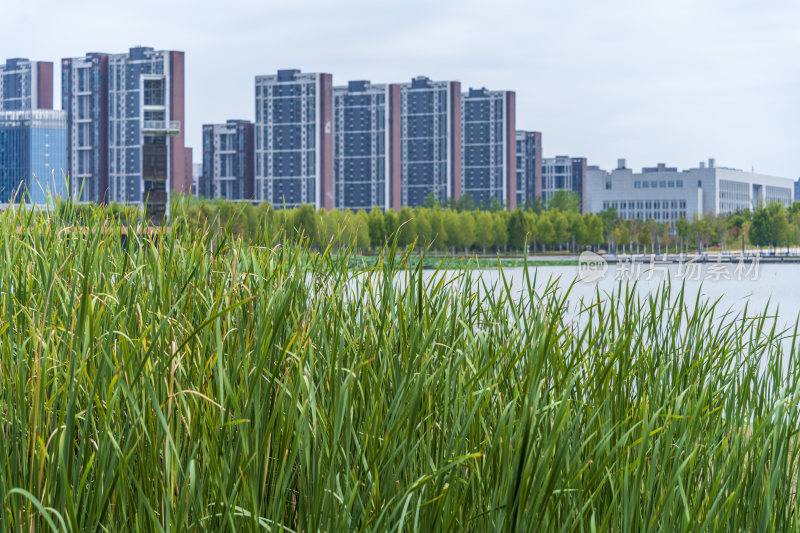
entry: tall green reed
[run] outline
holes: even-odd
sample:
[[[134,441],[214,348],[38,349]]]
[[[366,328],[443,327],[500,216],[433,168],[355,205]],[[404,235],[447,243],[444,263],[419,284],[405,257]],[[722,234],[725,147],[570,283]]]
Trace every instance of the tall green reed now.
[[[247,243],[227,231],[195,233],[177,221],[170,230],[145,231],[138,220],[111,218],[98,209],[73,218],[64,206],[51,215],[23,209],[5,211],[0,221],[0,530],[294,531],[781,530],[797,528],[799,366],[792,332],[783,332],[764,314],[727,315],[715,302],[687,299],[681,287],[666,286],[644,298],[626,285],[586,303],[577,318],[567,312],[568,287],[535,279],[534,269],[525,269],[524,287],[513,287],[501,270],[499,284],[489,287],[468,268],[448,276],[407,267],[408,252],[386,249],[375,267],[358,272],[339,242],[318,253],[302,240],[276,242],[266,233]]]

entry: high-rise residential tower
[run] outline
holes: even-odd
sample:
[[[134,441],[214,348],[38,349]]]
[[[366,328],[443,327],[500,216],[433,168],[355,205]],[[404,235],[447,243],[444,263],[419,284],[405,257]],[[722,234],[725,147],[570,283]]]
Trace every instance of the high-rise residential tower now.
[[[542,197],[546,203],[557,190],[567,190],[577,195],[580,200],[581,211],[585,212],[587,208],[586,195],[586,184],[587,162],[586,158],[575,158],[567,156],[558,156],[550,158],[543,158]]]
[[[516,164],[515,95],[514,91],[490,91],[484,88],[472,89],[462,95],[461,106],[461,141],[462,145],[461,162],[461,192],[471,196],[476,205],[487,206],[493,201],[513,209],[517,204]]]
[[[254,192],[254,126],[252,122],[241,120],[229,120],[224,124],[208,124],[203,126],[203,168],[199,183],[198,195],[210,198],[222,198],[233,201],[252,200]]]
[[[516,173],[517,177],[516,184],[517,205],[521,207],[529,206],[535,197],[541,197],[542,177],[542,136],[540,132],[517,130],[516,135]]]
[[[399,85],[372,84],[368,81],[350,81],[348,85],[334,88],[334,205],[337,209],[368,210],[376,206],[384,210],[393,206],[392,199],[399,203],[399,197],[393,198],[391,187],[393,176],[399,174],[400,161],[399,130],[400,122]]]
[[[309,203],[317,208],[332,209],[334,200],[333,189],[333,99],[332,76],[326,73],[303,73],[298,70],[279,70],[276,75],[258,75],[255,80],[255,201],[268,201],[277,208],[285,206],[289,208]]]
[[[400,123],[400,142],[401,158],[399,180],[394,180],[400,202],[392,201],[393,205],[414,206],[424,205],[427,197],[432,193],[434,201],[443,202],[450,198],[459,199],[461,191],[461,83],[454,81],[433,81],[424,76],[418,76],[408,83],[402,83],[399,87]]]
[[[184,53],[177,51],[157,51],[149,47],[135,47],[122,54],[89,54],[82,58],[62,60],[62,103],[68,115],[69,146],[68,155],[73,196],[83,201],[110,201],[148,206],[148,218],[158,223],[167,215],[170,190],[190,193],[191,183],[186,183],[184,133]]]
[[[67,166],[70,177],[71,196],[78,201],[107,202],[108,196],[108,54],[89,53],[86,57],[62,59],[62,109],[67,113]]]
[[[109,200],[123,203],[146,203],[149,216],[155,219],[166,217],[170,189],[188,193],[184,178],[185,149],[182,128],[184,120],[184,52],[158,51],[148,47],[135,47],[125,54],[116,54],[109,57],[108,69],[109,111]]]
[[[46,109],[53,109],[53,62],[43,62],[31,61],[25,58],[13,58],[6,60],[5,64],[0,64],[0,111],[8,111]]]

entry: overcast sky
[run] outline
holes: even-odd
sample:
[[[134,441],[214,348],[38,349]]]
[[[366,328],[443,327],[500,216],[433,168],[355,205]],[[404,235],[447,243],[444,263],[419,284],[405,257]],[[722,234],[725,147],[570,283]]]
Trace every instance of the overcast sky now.
[[[661,162],[684,168],[715,156],[717,164],[794,178],[800,176],[800,2],[793,0],[627,0],[493,0],[475,1],[393,0],[181,1],[169,0],[120,3],[90,0],[29,0],[3,2],[0,56],[56,61],[56,91],[60,91],[59,60],[93,51],[120,53],[137,44],[186,51],[186,139],[200,161],[201,125],[233,118],[254,119],[254,76],[286,68],[333,73],[335,85],[354,79],[399,83],[421,74],[444,80],[460,80],[463,86],[517,91],[517,128],[542,131],[545,155],[584,156],[599,166],[612,169],[621,156],[635,169]]]

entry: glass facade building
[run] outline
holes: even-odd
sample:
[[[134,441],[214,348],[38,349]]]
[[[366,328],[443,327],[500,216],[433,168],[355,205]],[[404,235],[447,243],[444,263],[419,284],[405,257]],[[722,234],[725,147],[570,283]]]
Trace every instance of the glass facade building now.
[[[516,204],[516,165],[515,94],[511,91],[491,91],[484,88],[470,90],[463,94],[461,102],[461,141],[462,145],[461,158],[461,194],[469,194],[477,206],[488,206],[491,201],[514,208]]]
[[[400,206],[422,206],[430,193],[437,202],[443,203],[450,198],[460,198],[461,191],[461,82],[447,81],[433,81],[426,77],[418,76],[409,83],[400,84],[399,92],[401,125],[400,130],[400,143],[401,157],[399,187],[400,191]]]
[[[298,70],[279,70],[277,74],[257,76],[255,80],[255,201],[266,201],[277,207],[290,208],[309,203],[317,208],[325,207],[329,209],[333,207],[333,102],[332,75],[323,73],[302,73]]]
[[[212,124],[203,126],[203,152],[202,173],[199,183],[199,195],[210,198],[223,198],[231,201],[252,200],[254,191],[254,126],[252,122],[241,120],[230,120],[225,124]]]
[[[44,204],[49,200],[66,193],[66,117],[64,111],[46,110],[29,110],[25,111],[0,111],[0,203],[19,202],[23,200],[29,203]]]
[[[351,81],[348,85],[334,88],[334,206],[338,209],[369,210],[376,205],[384,210],[390,208],[392,164],[392,129],[393,119],[391,102],[393,93],[397,93],[399,87],[382,84],[371,84],[367,81]]]

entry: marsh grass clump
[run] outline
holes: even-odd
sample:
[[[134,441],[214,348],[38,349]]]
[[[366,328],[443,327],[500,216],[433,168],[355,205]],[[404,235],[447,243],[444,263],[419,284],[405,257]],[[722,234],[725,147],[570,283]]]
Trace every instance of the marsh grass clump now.
[[[423,273],[422,262],[388,248],[374,266],[359,270],[339,242],[315,252],[302,237],[276,242],[267,234],[254,243],[225,231],[196,232],[177,221],[170,230],[146,231],[136,219],[95,210],[70,219],[68,206],[51,215],[18,209],[0,214],[0,531],[554,531],[708,531],[797,530],[800,374],[793,331],[784,332],[765,314],[728,315],[713,302],[686,299],[680,287],[665,286],[647,298],[624,286],[583,305],[577,317],[567,310],[568,285],[534,283],[535,269],[527,269],[523,287],[512,287],[501,273],[499,284],[487,287],[468,266],[447,275]]]

